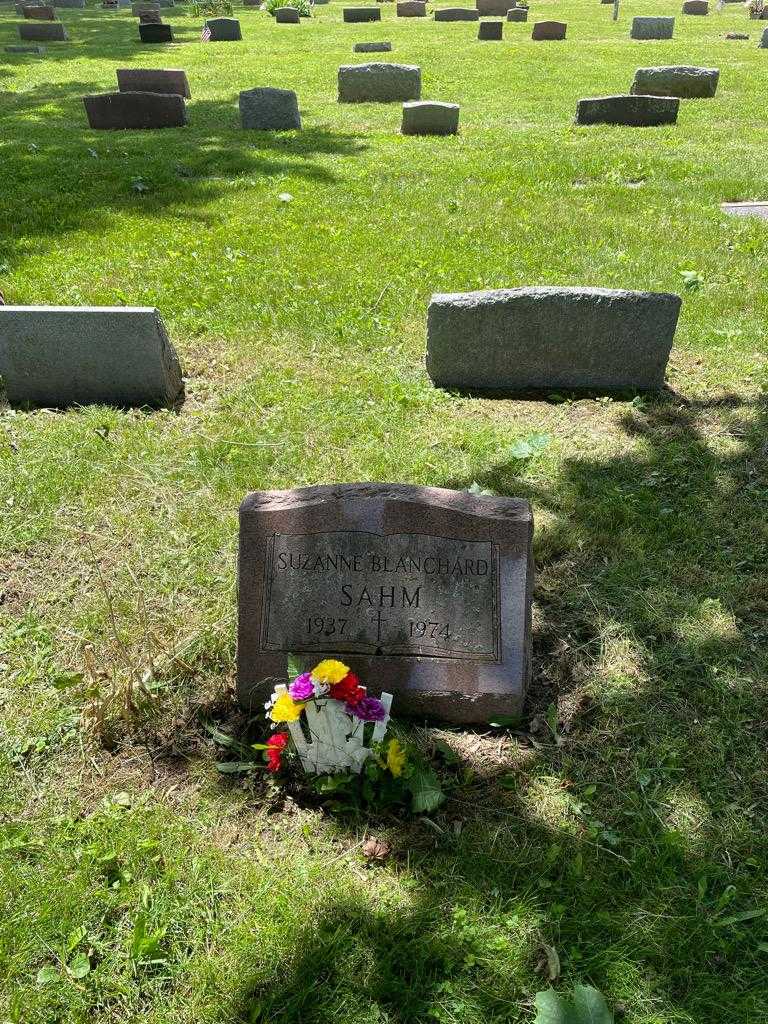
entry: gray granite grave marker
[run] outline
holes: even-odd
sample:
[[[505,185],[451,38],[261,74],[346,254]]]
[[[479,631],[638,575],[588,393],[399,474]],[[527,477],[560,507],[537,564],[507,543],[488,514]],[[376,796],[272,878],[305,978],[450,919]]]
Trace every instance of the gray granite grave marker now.
[[[236,19],[227,17],[218,17],[205,20],[205,25],[210,31],[210,42],[227,41],[240,41],[242,38],[240,22]]]
[[[324,657],[343,658],[374,695],[385,689],[395,694],[395,713],[420,715],[460,723],[487,722],[495,716],[520,713],[529,675],[530,606],[533,575],[531,547],[532,517],[528,503],[519,499],[475,496],[465,492],[391,484],[344,484],[249,494],[240,508],[238,671],[238,696],[245,706],[259,709],[274,680],[285,680],[289,653],[307,670]]]
[[[10,404],[55,407],[94,403],[122,406],[171,406],[183,396],[183,383],[178,359],[156,308],[135,307],[42,307],[0,306],[0,371]]]
[[[69,37],[62,22],[42,22],[30,21],[18,25],[19,36],[22,41],[43,42],[67,41]]]
[[[715,96],[719,78],[719,69],[690,66],[661,66],[637,69],[630,92],[635,95],[666,96],[682,98],[710,98]]]
[[[416,100],[420,98],[421,86],[421,72],[418,66],[389,63],[371,63],[359,65],[343,65],[338,69],[338,102],[387,102]]]
[[[426,3],[419,0],[402,0],[402,2],[398,2],[396,8],[396,17],[426,17]]]
[[[641,40],[655,40],[672,39],[674,30],[675,17],[649,17],[639,16],[633,18],[630,35],[632,39]]]
[[[458,130],[459,116],[460,109],[458,104],[447,103],[432,101],[412,101],[403,103],[402,134],[409,135],[448,135],[455,134]]]
[[[721,209],[730,215],[742,217],[750,217],[768,220],[768,202],[744,201],[743,202],[721,203]]]
[[[438,387],[501,394],[560,388],[582,390],[661,389],[681,304],[678,295],[597,288],[561,287],[529,287],[432,296],[428,313],[427,371]]]
[[[239,105],[241,124],[244,129],[261,130],[288,130],[301,129],[301,123],[296,92],[277,88],[262,87],[240,92],[239,97]]]
[[[579,125],[589,125],[602,124],[633,127],[652,127],[675,124],[677,120],[680,100],[676,97],[645,95],[617,95],[605,97],[587,98],[578,101],[575,123]]]
[[[390,52],[392,49],[392,43],[387,41],[381,42],[361,42],[353,44],[353,52],[357,53],[380,52]]]
[[[281,24],[300,24],[300,15],[298,9],[288,6],[274,9],[274,18],[276,23]]]

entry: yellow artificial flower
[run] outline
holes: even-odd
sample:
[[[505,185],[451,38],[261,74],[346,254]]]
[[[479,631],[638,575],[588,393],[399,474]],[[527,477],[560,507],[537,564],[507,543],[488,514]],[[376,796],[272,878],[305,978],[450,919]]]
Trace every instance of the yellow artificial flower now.
[[[319,683],[324,684],[333,685],[341,681],[350,671],[349,667],[337,660],[327,659],[320,662],[314,669],[311,674],[313,680]]]
[[[279,696],[272,707],[269,712],[270,718],[275,722],[288,722],[295,721],[299,719],[306,704],[294,702],[287,692],[283,692]]]
[[[406,753],[397,739],[393,738],[390,742],[387,749],[386,765],[388,769],[395,778],[401,775],[406,762]]]

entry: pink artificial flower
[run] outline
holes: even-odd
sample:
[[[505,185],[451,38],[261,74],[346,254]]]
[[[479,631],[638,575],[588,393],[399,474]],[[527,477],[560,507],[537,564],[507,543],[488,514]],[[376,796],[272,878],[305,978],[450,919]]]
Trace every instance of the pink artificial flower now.
[[[294,701],[301,702],[308,700],[315,694],[310,672],[305,672],[295,678],[288,688],[289,695]]]

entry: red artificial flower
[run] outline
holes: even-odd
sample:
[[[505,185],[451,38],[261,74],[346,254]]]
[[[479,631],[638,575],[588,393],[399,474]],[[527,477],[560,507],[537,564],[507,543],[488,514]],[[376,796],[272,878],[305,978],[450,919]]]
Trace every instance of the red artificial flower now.
[[[340,682],[331,686],[329,692],[331,697],[337,700],[342,701],[353,706],[357,704],[365,695],[365,691],[355,673],[350,671]]]
[[[288,743],[289,735],[287,732],[280,732],[272,735],[267,742],[266,756],[267,762],[267,770],[274,773],[280,770],[282,752]]]

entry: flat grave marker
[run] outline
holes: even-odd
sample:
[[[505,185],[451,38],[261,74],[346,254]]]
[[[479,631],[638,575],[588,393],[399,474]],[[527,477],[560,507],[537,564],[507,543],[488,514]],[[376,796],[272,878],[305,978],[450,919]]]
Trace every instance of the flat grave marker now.
[[[744,217],[751,217],[768,220],[768,201],[744,201],[740,202],[726,202],[721,204],[721,209],[726,213],[733,216]]]

